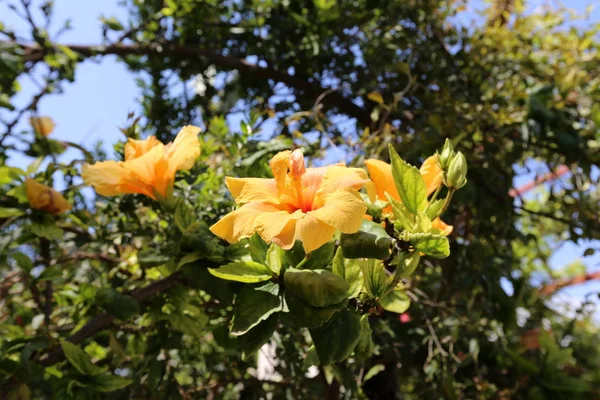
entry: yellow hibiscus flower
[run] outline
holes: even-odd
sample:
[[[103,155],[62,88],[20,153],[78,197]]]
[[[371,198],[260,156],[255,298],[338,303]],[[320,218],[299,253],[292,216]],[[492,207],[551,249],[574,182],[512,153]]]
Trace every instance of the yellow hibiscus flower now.
[[[367,207],[358,191],[365,186],[374,199],[374,187],[364,170],[356,168],[347,168],[342,164],[313,168],[306,168],[302,151],[298,149],[292,152],[288,151],[280,152],[271,160],[270,165],[274,179],[262,178],[240,178],[226,177],[226,184],[237,204],[242,206],[228,214],[210,228],[213,233],[231,243],[235,243],[242,239],[257,233],[268,243],[272,242],[285,249],[290,249],[299,239],[307,253],[315,250],[332,239],[336,229],[346,234],[358,231]]]
[[[388,201],[386,193],[396,200],[401,201],[393,177],[391,164],[375,159],[367,159],[365,163],[370,176],[376,187],[377,193],[377,198],[383,201]],[[437,156],[431,156],[425,160],[420,169],[420,172],[426,187],[428,196],[438,189],[442,182],[442,178],[443,172],[437,164]],[[452,232],[453,227],[443,222],[440,218],[436,218],[432,223],[432,227],[440,230],[443,235],[447,236]],[[385,212],[391,212],[391,207],[386,207]]]
[[[125,162],[109,161],[99,162],[93,165],[83,165],[82,176],[85,184],[93,186],[98,193],[104,196],[109,196],[138,193],[146,195],[155,200],[160,200],[168,198],[172,190],[176,172],[180,170],[188,170],[193,167],[195,161],[200,153],[198,135],[201,129],[193,126],[187,126],[182,128],[173,142],[165,145],[152,136],[145,140],[139,140],[129,139],[124,149]]]
[[[71,205],[67,201],[62,195],[51,187],[40,183],[30,178],[26,178],[25,183],[26,196],[32,208],[44,211],[54,215],[59,215],[71,209]]]
[[[54,121],[49,117],[44,116],[42,117],[31,117],[29,120],[30,124],[35,132],[45,137],[49,136],[53,131],[56,125]]]

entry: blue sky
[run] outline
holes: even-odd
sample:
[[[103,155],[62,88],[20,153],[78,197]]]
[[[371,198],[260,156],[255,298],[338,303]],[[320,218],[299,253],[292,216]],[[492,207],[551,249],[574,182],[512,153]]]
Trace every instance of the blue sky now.
[[[124,138],[118,127],[123,126],[130,111],[139,111],[138,99],[141,93],[135,83],[135,77],[113,55],[96,61],[85,61],[78,66],[74,83],[64,85],[64,93],[44,97],[39,106],[39,115],[50,115],[58,124],[52,137],[58,140],[69,140],[83,145],[89,148],[98,140],[103,140],[105,149],[111,154],[112,144]],[[74,0],[62,0],[55,2],[54,20],[58,22],[71,18],[73,29],[60,36],[60,42],[74,44],[97,44],[102,40],[99,16],[115,16],[123,21],[127,17],[124,9],[118,6],[119,0],[88,1]],[[551,259],[552,268],[559,268],[578,259],[582,259],[590,270],[597,270],[600,265],[600,255],[583,259],[582,254],[586,246],[579,246],[567,242]],[[562,302],[577,303],[590,291],[600,290],[600,282],[591,282],[562,291],[560,298]],[[466,13],[458,18],[465,24],[476,23],[481,20],[476,11],[484,6],[484,1],[471,1]],[[25,25],[8,10],[5,3],[0,2],[0,14],[7,25],[20,29],[26,29]],[[17,104],[25,104],[37,90],[32,83],[25,79],[21,81],[23,91],[17,95]],[[590,2],[583,0],[570,0],[564,4],[582,13]],[[532,0],[527,2],[529,11],[534,11],[545,4],[556,5],[556,1]],[[26,166],[31,160],[16,154],[8,161],[11,165]],[[515,181],[515,187],[533,179],[534,173],[520,175]],[[600,21],[600,6],[592,12],[590,21],[582,21],[577,24],[583,24]],[[78,154],[72,152],[64,155],[62,159],[66,160]],[[23,122],[19,127],[27,130],[27,125]]]

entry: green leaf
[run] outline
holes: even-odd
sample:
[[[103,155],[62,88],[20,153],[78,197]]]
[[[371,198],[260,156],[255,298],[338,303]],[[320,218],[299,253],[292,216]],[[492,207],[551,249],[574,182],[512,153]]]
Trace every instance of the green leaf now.
[[[186,254],[179,262],[177,265],[178,269],[185,265],[196,261],[204,257],[203,256],[200,252],[194,252],[192,253]]]
[[[261,263],[265,263],[267,251],[269,247],[256,232],[254,235],[249,238],[250,248],[250,254],[253,261]]]
[[[242,359],[246,360],[259,350],[264,344],[270,340],[276,328],[278,321],[278,314],[272,314],[269,318],[261,322],[244,335],[239,337],[239,341],[242,352]]]
[[[415,271],[419,264],[420,258],[419,252],[415,251],[410,253],[401,253],[396,262],[396,266],[395,277],[396,282],[401,278],[407,277],[411,275]]]
[[[132,384],[134,382],[130,379],[123,378],[115,375],[103,374],[105,375],[97,375],[90,378],[87,386],[98,392],[106,393],[107,392],[111,392],[122,389]]]
[[[30,228],[31,232],[37,236],[45,238],[49,240],[57,240],[63,238],[63,230],[55,225],[54,223],[47,221],[43,221],[39,222],[37,221],[31,223]]]
[[[400,314],[405,312],[409,307],[411,302],[409,298],[404,291],[400,290],[394,290],[383,297],[379,299],[379,303],[384,310]]]
[[[431,203],[430,204],[428,208],[427,207],[426,215],[432,220],[433,220],[439,216],[442,209],[445,201],[442,199],[438,199]]]
[[[198,221],[192,210],[183,200],[179,200],[176,206],[174,216],[174,220],[175,224],[179,230],[183,233],[195,222]]]
[[[189,335],[194,336],[199,338],[204,336],[206,332],[205,333],[204,329],[209,320],[208,316],[201,312],[190,315],[182,313],[176,313],[169,315],[169,321],[174,329],[178,331]]]
[[[65,355],[65,356],[72,366],[76,368],[81,374],[88,376],[92,376],[102,374],[103,370],[92,363],[89,356],[81,349],[76,345],[66,340],[61,339],[60,341],[61,347]]]
[[[350,259],[363,258],[368,258],[385,259],[389,258],[391,247],[393,243],[393,239],[387,234],[384,228],[380,225],[371,221],[363,220],[359,231],[352,234],[342,234],[340,240],[343,256]]]
[[[0,185],[4,185],[12,182],[18,179],[22,176],[26,175],[22,169],[14,167],[4,166],[0,166]]]
[[[312,328],[313,327],[319,327],[325,323],[337,312],[347,305],[349,299],[345,299],[341,302],[327,307],[315,307],[286,292],[285,296],[286,302],[290,312],[284,316],[292,320],[293,320],[293,325],[299,328],[304,327]]]
[[[393,199],[390,195],[386,193],[389,201],[392,207],[392,211],[394,215],[396,220],[405,230],[412,231],[414,224],[415,220],[415,216],[409,211],[403,203],[397,200]]]
[[[305,359],[304,359],[302,367],[304,370],[308,370],[312,365],[316,366],[320,365],[320,361],[316,352],[314,345],[312,345],[307,351]]]
[[[18,217],[24,215],[26,212],[24,210],[16,208],[6,208],[0,207],[0,218],[5,218]]]
[[[324,269],[332,260],[335,247],[334,241],[330,241],[319,248],[308,254],[308,258],[301,268],[303,269]],[[292,267],[296,267],[307,256],[300,241],[296,241],[294,247],[290,250],[284,252],[284,257],[287,264]]]
[[[344,279],[326,270],[300,270],[293,268],[289,268],[284,275],[285,286],[287,291],[294,296],[315,307],[324,307],[339,303],[348,297],[349,286]]]
[[[450,253],[449,242],[446,236],[429,233],[416,233],[414,234],[409,234],[409,240],[415,249],[429,256],[440,259],[448,257]]]
[[[374,298],[377,298],[386,291],[390,283],[382,262],[377,260],[369,259],[365,259],[359,261],[363,274],[364,287],[369,294]]]
[[[29,175],[34,174],[39,168],[45,157],[43,156],[36,158],[26,169],[26,174]]]
[[[359,315],[346,309],[339,311],[324,327],[310,329],[310,333],[314,343],[320,362],[324,365],[342,361],[349,357],[360,339],[361,329],[361,323]]]
[[[11,255],[12,257],[20,268],[26,272],[29,273],[33,267],[33,261],[28,256],[21,252],[17,251]]]
[[[222,279],[247,283],[254,283],[266,281],[274,277],[268,267],[260,263],[252,261],[236,261],[223,266],[217,269],[208,269],[212,275]]]
[[[265,320],[274,313],[279,311],[283,311],[283,301],[278,284],[271,282],[258,285],[247,285],[236,297],[234,308],[234,314],[230,331],[232,335],[239,336],[245,334],[262,321]]]
[[[104,310],[118,318],[124,320],[128,319],[134,315],[139,314],[140,310],[139,303],[131,296],[122,294],[117,292],[114,289],[107,287],[99,289],[96,293],[96,301]]]
[[[149,251],[140,252],[138,256],[138,261],[143,268],[150,268],[160,266],[165,264],[171,260],[170,256],[163,255],[153,250]]]
[[[343,278],[349,286],[348,293],[349,298],[357,297],[361,290],[363,282],[362,271],[358,261],[354,260],[345,260],[342,254],[342,249],[338,248],[333,260],[332,267],[333,273]]]
[[[413,214],[417,214],[425,209],[427,205],[427,193],[425,183],[418,169],[402,160],[390,143],[389,150],[392,167],[392,172],[398,192],[403,203]]]
[[[365,382],[367,381],[381,372],[385,370],[385,366],[382,364],[376,364],[367,371],[364,376],[362,381]]]
[[[46,268],[41,272],[41,273],[36,279],[37,282],[47,281],[56,279],[62,277],[64,269],[59,266],[54,266]]]
[[[266,254],[265,262],[275,276],[279,275],[281,270],[284,256],[284,251],[278,246],[272,243]]]
[[[373,332],[370,326],[369,319],[368,320],[369,315],[366,314],[361,317],[361,331],[359,340],[354,350],[356,358],[360,361],[361,360],[366,360],[373,354],[375,347],[372,337]]]

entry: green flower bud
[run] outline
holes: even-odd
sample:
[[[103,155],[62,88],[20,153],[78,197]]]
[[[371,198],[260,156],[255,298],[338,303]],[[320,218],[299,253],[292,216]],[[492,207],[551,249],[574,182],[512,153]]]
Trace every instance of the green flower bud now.
[[[447,137],[445,143],[442,149],[441,153],[436,152],[438,165],[442,170],[446,171],[448,168],[452,159],[454,158],[455,152],[451,143]]]
[[[467,181],[466,177],[467,173],[467,163],[465,158],[463,154],[459,151],[452,159],[449,165],[447,175],[446,173],[445,182],[449,188],[460,189],[465,185]]]

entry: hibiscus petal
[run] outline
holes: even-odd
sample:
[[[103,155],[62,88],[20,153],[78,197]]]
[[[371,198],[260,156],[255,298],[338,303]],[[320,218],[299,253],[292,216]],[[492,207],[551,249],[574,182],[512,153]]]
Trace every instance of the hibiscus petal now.
[[[436,190],[441,185],[443,172],[437,164],[437,156],[434,155],[427,158],[422,165],[420,169],[420,172],[424,180],[426,187],[428,196]]]
[[[253,178],[238,178],[226,177],[226,184],[234,199],[237,203],[242,204],[258,201],[262,202],[275,204],[279,202],[277,189],[275,179]]]
[[[394,199],[399,200],[400,198],[396,188],[392,173],[391,165],[380,160],[374,159],[367,159],[365,163],[371,179],[374,183],[377,191],[377,196],[379,199],[387,202],[386,192],[390,194]]]
[[[281,190],[285,188],[286,184],[286,180],[287,174],[289,167],[289,159],[291,155],[291,151],[288,150],[277,153],[270,161],[270,167],[272,171],[274,178],[276,182],[277,188]]]
[[[302,219],[299,219],[296,223],[296,240],[302,241],[303,247],[306,253],[312,252],[331,240],[335,232],[335,228],[316,218],[308,212]]]
[[[313,209],[320,208],[324,203],[327,196],[337,191],[351,188],[357,190],[370,183],[365,170],[358,168],[348,168],[341,166],[336,165],[327,167],[320,186],[314,197],[313,205]]]
[[[190,170],[194,165],[195,161],[200,154],[200,146],[198,138],[198,134],[200,133],[200,128],[189,125],[182,128],[177,135],[176,138],[172,144],[165,146],[165,158],[168,162],[168,173],[174,173],[179,170]]]
[[[153,191],[151,187],[138,180],[132,175],[130,171],[123,167],[124,163],[112,161],[106,161],[91,165],[85,164],[82,169],[82,177],[86,185],[93,186],[98,194],[105,196],[113,196],[121,194],[129,194],[138,193],[147,195],[155,200]]]
[[[323,206],[316,210],[309,212],[308,214],[327,224],[339,230],[344,233],[354,233],[358,231],[361,225],[365,213],[368,208],[358,193],[349,188],[345,190],[339,190],[331,194],[326,197]]]
[[[129,139],[127,143],[124,148],[124,154],[125,160],[132,160],[141,156],[147,153],[151,149],[156,146],[164,146],[155,136],[151,136],[144,140]]]
[[[275,239],[276,243],[291,247],[293,244],[293,235],[290,239],[289,228],[289,223],[294,224],[297,219],[302,218],[302,213],[297,211],[291,214],[272,205],[259,202],[253,202],[243,205],[238,209],[228,214],[210,228],[213,233],[231,243],[235,243],[244,238],[252,236],[254,233],[258,233],[266,242],[270,242]]]
[[[443,236],[447,236],[451,234],[453,230],[453,226],[449,225],[444,222],[439,218],[436,218],[432,223],[432,228],[434,228],[440,230]]]

